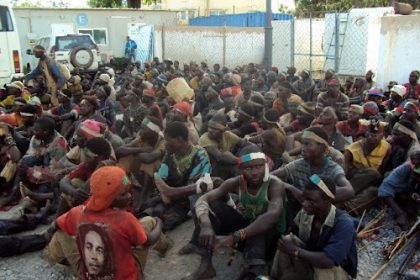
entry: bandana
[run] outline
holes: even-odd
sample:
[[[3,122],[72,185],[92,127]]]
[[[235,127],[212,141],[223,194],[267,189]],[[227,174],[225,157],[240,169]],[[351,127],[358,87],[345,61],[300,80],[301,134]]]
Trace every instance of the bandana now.
[[[31,117],[35,115],[31,113],[30,113],[20,112],[20,115],[26,117]]]
[[[154,123],[149,119],[146,117],[145,117],[142,123],[144,125],[151,130],[161,136],[162,136],[162,131],[160,127]]]
[[[215,129],[221,130],[225,130],[226,128],[227,127],[223,125],[214,121],[209,121],[208,126],[209,127]]]
[[[360,114],[363,114],[364,112],[364,110],[362,106],[353,104],[352,106],[351,104],[349,111],[352,112]]]
[[[339,85],[338,81],[335,79],[331,79],[331,80],[327,82],[327,85]]]
[[[333,199],[335,199],[335,196],[326,185],[318,175],[314,174],[309,179],[312,183],[316,185],[329,197]]]
[[[327,141],[326,141],[322,138],[315,134],[314,132],[306,130],[305,132],[304,130],[302,137],[303,139],[307,139],[312,140],[318,143],[326,145],[328,147],[329,145]]]
[[[397,122],[394,126],[393,129],[397,130],[409,136],[414,140],[418,140],[417,137],[416,133],[412,130],[401,124]]]
[[[109,208],[114,200],[122,190],[130,184],[130,182],[125,172],[122,168],[114,166],[106,166],[98,169],[92,174],[90,182],[91,190],[91,196],[88,200],[86,205],[87,209],[94,211],[101,211]]]
[[[101,123],[93,120],[92,120],[89,119],[84,121],[79,129],[87,139],[88,140],[89,140],[96,137],[102,137],[104,136],[100,133],[102,125]]]
[[[144,94],[147,96],[151,97],[155,97],[155,92],[153,88],[148,88],[144,90],[143,93]]]
[[[409,159],[408,163],[410,167],[413,171],[415,173],[420,174],[420,167],[416,168],[415,164],[410,160]]]
[[[237,161],[238,165],[240,165],[246,162],[248,162],[257,159],[264,159],[265,161],[265,172],[263,180],[264,182],[268,181],[269,177],[269,169],[267,161],[267,158],[265,154],[261,152],[258,152],[254,153],[246,154],[238,158]]]
[[[193,114],[191,105],[187,102],[185,101],[181,101],[183,102],[176,103],[173,107],[173,109],[175,109],[187,116],[190,117],[192,117],[192,113]]]
[[[419,115],[420,113],[420,107],[418,106],[414,103],[410,101],[408,102],[404,105],[404,109],[407,109],[412,110],[418,113]]]

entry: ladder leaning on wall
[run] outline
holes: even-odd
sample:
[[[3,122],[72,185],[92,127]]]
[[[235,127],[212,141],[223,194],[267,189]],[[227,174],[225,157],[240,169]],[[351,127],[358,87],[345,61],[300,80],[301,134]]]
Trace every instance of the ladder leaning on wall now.
[[[328,46],[324,63],[324,72],[331,68],[337,73],[339,72],[340,58],[342,57],[342,53],[349,19],[350,10],[345,13],[335,13],[335,22],[330,42]],[[328,65],[333,64],[333,67]]]

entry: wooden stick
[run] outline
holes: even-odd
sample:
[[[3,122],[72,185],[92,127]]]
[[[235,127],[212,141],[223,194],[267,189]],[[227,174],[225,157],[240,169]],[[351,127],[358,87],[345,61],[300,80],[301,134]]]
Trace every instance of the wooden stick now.
[[[411,242],[415,237],[416,236],[412,236],[409,240],[409,241],[404,244],[398,251],[396,254],[395,254],[374,274],[369,280],[376,280],[383,272],[392,262],[397,255],[404,250],[406,246],[411,243]]]
[[[361,225],[363,220],[366,213],[366,210],[364,210],[364,211],[357,227],[356,232],[359,232],[359,229]]]

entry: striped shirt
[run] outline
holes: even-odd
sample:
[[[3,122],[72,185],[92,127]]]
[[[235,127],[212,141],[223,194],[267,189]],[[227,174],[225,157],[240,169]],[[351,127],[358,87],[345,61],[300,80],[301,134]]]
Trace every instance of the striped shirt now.
[[[339,120],[347,119],[350,104],[349,99],[346,95],[340,92],[340,93],[336,99],[337,100],[331,99],[328,93],[329,92],[323,92],[318,95],[317,100],[316,109],[319,113],[320,112],[326,107],[330,106],[334,108]]]

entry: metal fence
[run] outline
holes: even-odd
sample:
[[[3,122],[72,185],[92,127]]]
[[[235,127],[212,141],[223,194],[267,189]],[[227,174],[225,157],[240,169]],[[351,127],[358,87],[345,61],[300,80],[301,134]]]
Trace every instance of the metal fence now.
[[[299,71],[308,69],[314,79],[318,79],[327,69],[332,69],[338,74],[344,76],[363,76],[368,69],[377,69],[378,55],[381,17],[393,8],[376,8],[374,9],[355,9],[345,13],[333,12],[312,13],[305,18],[294,18],[290,20],[273,21],[273,43],[272,47],[273,57],[273,65],[284,71],[290,66],[295,66]],[[242,65],[252,62],[262,64],[264,56],[264,28],[236,27],[207,27],[173,26],[166,27],[162,39],[163,44],[162,51],[164,56],[188,62],[191,60],[198,61],[206,60],[209,64],[218,63],[231,67]]]

